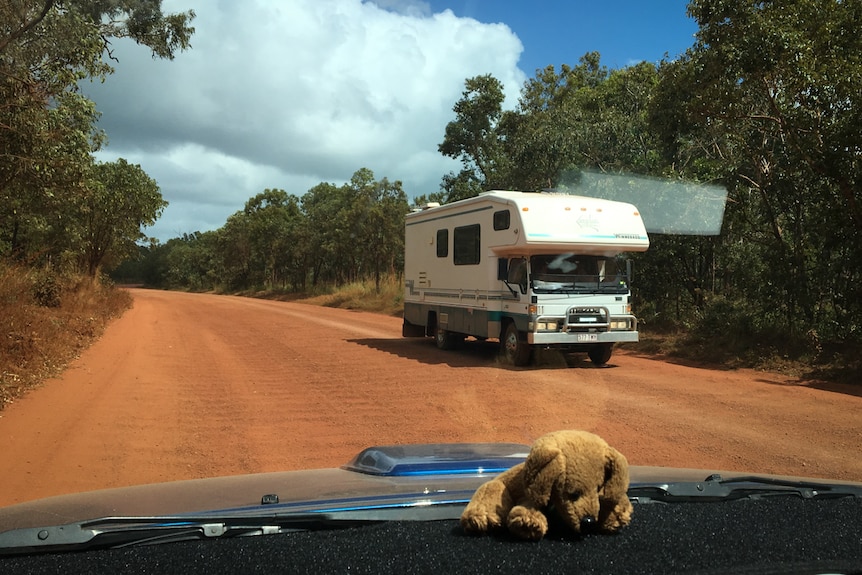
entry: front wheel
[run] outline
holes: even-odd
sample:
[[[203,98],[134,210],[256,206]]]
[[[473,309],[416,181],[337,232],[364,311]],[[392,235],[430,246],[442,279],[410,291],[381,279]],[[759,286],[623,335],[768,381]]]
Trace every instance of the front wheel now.
[[[593,364],[600,366],[606,365],[612,355],[613,343],[594,345],[588,352],[588,356]]]
[[[524,366],[529,364],[531,357],[531,349],[529,345],[518,330],[514,323],[509,323],[501,341],[503,354],[507,362],[516,366]]]

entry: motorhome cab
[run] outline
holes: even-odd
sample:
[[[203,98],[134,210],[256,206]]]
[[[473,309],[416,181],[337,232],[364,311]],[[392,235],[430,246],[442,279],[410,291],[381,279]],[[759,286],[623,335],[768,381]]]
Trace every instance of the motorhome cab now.
[[[564,351],[585,351],[594,364],[607,363],[615,343],[638,341],[637,322],[631,311],[629,282],[630,266],[619,254],[647,250],[649,242],[645,226],[636,208],[632,204],[564,194],[540,192],[490,191],[476,197],[440,206],[435,204],[405,216],[405,285],[403,336],[408,337],[432,336],[441,349],[453,348],[466,337],[499,338],[505,359],[516,365],[528,365],[533,348],[555,348]]]

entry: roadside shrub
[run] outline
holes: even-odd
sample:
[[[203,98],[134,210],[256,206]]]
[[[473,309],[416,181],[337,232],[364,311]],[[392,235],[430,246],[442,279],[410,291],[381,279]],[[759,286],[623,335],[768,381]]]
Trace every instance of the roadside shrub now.
[[[731,341],[750,337],[756,330],[755,326],[757,322],[754,311],[749,309],[745,302],[734,300],[721,296],[714,296],[707,300],[694,324],[694,331],[710,338],[730,336]]]
[[[634,308],[634,312],[637,317],[639,330],[655,333],[661,333],[676,332],[684,328],[684,321],[675,315],[660,312],[654,302],[649,301],[645,301],[640,303]]]
[[[60,306],[62,289],[62,283],[58,278],[56,274],[49,270],[44,270],[34,274],[32,289],[33,296],[36,303],[41,306],[55,308]]]
[[[83,276],[64,276],[46,271],[35,272],[30,269],[0,262],[0,409],[45,379],[56,375],[84,348],[100,335],[109,321],[123,313],[131,304],[131,296],[125,291]]]

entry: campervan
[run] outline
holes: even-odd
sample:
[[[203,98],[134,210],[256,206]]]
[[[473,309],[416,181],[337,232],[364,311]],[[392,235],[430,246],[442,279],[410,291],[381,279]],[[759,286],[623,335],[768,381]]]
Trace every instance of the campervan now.
[[[550,192],[489,191],[479,196],[443,205],[429,205],[405,216],[405,279],[403,333],[404,337],[433,337],[441,350],[456,347],[466,338],[499,339],[503,357],[513,365],[528,365],[535,348],[557,349],[564,352],[586,352],[593,364],[606,365],[616,342],[637,342],[637,320],[631,309],[631,266],[624,253],[646,251],[650,242],[638,208],[628,203]]]

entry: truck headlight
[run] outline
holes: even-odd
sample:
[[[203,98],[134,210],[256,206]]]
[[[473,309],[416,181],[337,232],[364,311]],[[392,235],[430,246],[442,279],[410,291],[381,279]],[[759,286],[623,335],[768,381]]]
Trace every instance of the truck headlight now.
[[[560,331],[560,322],[557,320],[540,320],[536,322],[536,331]]]

